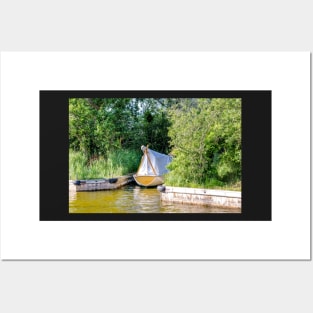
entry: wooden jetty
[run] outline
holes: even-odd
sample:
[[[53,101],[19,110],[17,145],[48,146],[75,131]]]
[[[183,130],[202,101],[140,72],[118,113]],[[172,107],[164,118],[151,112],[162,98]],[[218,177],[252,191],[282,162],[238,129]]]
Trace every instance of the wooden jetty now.
[[[165,202],[171,202],[191,204],[209,206],[216,206],[236,208],[241,208],[241,192],[234,191],[218,190],[208,189],[194,188],[176,187],[164,186],[164,189],[158,188],[161,192],[161,200]]]
[[[107,179],[80,180],[70,180],[69,183],[69,191],[74,191],[78,192],[83,191],[89,191],[110,190],[117,189],[130,183],[135,181],[134,180],[133,175],[126,175],[115,178]]]

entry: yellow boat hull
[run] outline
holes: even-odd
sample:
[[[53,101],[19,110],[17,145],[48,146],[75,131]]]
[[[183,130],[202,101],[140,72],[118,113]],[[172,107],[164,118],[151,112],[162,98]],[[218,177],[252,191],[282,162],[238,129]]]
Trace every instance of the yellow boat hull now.
[[[141,186],[149,187],[156,186],[160,185],[164,183],[164,178],[161,176],[152,176],[154,175],[148,176],[140,176],[134,175],[134,178],[137,184]]]

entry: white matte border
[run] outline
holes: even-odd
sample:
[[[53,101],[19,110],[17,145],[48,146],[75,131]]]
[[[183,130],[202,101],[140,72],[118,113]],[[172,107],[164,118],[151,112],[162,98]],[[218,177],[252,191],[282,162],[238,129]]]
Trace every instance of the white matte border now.
[[[1,259],[212,259],[310,260],[310,52],[2,52],[1,57]],[[272,221],[267,222],[209,221],[194,222],[176,221],[147,221],[125,222],[99,221],[39,222],[39,90],[272,90]],[[18,179],[26,179],[27,183],[20,187]]]

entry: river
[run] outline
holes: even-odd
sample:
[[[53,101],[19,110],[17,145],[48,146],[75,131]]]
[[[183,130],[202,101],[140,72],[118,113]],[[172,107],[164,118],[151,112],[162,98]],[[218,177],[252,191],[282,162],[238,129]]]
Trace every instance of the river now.
[[[160,197],[160,192],[155,188],[144,188],[132,184],[115,190],[110,190],[90,192],[70,192],[69,197],[69,212],[72,213],[236,213],[237,209],[212,207],[205,207],[193,205],[179,204],[166,204],[161,202]]]

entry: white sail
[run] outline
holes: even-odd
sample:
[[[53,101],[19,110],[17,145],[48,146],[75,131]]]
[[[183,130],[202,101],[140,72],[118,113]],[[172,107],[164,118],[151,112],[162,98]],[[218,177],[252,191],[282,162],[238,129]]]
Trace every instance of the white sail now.
[[[165,167],[172,161],[172,157],[168,155],[162,154],[158,152],[148,148],[142,145],[142,149],[144,153],[139,167],[137,173],[138,176],[156,175],[159,176],[164,174],[168,172],[169,170]]]

